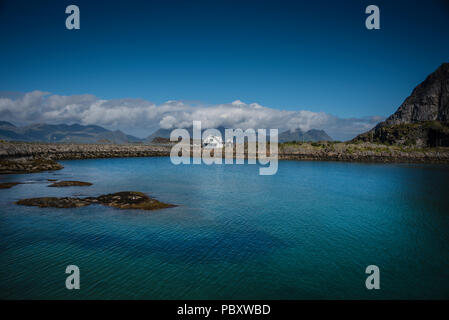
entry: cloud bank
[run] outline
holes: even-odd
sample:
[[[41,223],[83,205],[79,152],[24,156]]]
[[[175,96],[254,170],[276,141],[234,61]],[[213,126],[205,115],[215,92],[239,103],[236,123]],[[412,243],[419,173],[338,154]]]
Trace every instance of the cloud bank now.
[[[256,103],[248,104],[238,100],[233,102],[206,106],[188,104],[182,101],[170,101],[157,105],[149,101],[141,99],[121,99],[105,100],[89,94],[64,96],[36,90],[22,94],[0,94],[0,120],[9,121],[17,125],[26,125],[34,123],[66,124],[79,123],[85,125],[99,125],[112,130],[120,130],[141,137],[146,137],[158,128],[169,129],[190,127],[193,120],[201,120],[203,128],[212,128],[220,126],[245,129],[250,128],[278,128],[280,132],[299,128],[305,131],[311,129],[323,129],[335,139],[346,140],[370,129],[385,118],[376,116],[361,118],[341,118],[322,112],[280,110],[262,106]]]

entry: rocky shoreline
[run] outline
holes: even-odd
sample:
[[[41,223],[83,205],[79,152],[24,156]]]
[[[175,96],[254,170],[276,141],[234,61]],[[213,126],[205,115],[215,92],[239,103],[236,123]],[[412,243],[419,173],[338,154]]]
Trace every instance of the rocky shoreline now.
[[[287,143],[280,145],[279,152],[279,160],[308,160],[331,161],[390,163],[449,163],[449,148],[416,148],[412,146],[408,147],[370,143],[364,143],[323,142],[319,143]]]
[[[21,159],[7,160],[0,160],[0,174],[12,174],[33,173],[47,171],[59,170],[64,167],[55,161],[50,159],[36,158],[19,158]]]
[[[25,173],[52,170],[57,170],[63,167],[54,160],[66,160],[125,157],[147,157],[170,156],[171,145],[139,145],[85,144],[57,144],[35,143],[0,142],[0,173]],[[280,160],[306,160],[329,161],[366,162],[377,162],[392,163],[396,162],[415,163],[449,163],[449,148],[431,148],[419,149],[411,147],[392,146],[370,143],[335,143],[331,142],[307,143],[294,142],[279,144],[278,156]]]
[[[35,158],[39,158],[55,160],[64,160],[85,159],[102,158],[125,157],[144,157],[167,156],[170,154],[171,146],[143,145],[136,145],[90,144],[66,144],[62,143],[58,144],[40,143],[10,142],[0,142],[0,159]]]

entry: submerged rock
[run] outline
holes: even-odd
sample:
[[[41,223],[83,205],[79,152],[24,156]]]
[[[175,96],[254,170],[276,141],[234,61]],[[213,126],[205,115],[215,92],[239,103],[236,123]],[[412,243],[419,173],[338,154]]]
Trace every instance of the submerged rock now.
[[[32,206],[37,206],[42,208],[46,207],[65,208],[70,208],[81,207],[86,206],[91,204],[91,201],[85,200],[85,199],[65,197],[60,198],[54,197],[42,197],[38,198],[23,199],[18,201],[15,203],[19,205]]]
[[[78,186],[90,186],[93,184],[89,182],[75,181],[61,181],[52,184],[48,186],[51,187],[61,187]]]
[[[164,203],[150,197],[140,192],[127,191],[129,192],[121,192],[99,196],[95,199],[101,204],[118,208],[123,209],[133,209],[152,210],[173,207],[175,207],[175,205]]]
[[[164,203],[150,197],[140,192],[127,191],[110,194],[102,195],[98,197],[75,198],[67,197],[58,198],[56,197],[46,197],[23,199],[16,202],[19,205],[44,207],[67,208],[81,207],[96,203],[121,209],[130,209],[153,210],[165,208],[176,207],[176,205]]]
[[[53,160],[49,159],[45,159],[39,158],[40,159],[22,160],[4,160],[0,161],[0,174],[8,174],[31,173],[46,171],[59,170],[63,168],[63,166]]]
[[[7,183],[0,183],[0,189],[8,189],[16,185],[21,184],[18,182],[9,182]]]

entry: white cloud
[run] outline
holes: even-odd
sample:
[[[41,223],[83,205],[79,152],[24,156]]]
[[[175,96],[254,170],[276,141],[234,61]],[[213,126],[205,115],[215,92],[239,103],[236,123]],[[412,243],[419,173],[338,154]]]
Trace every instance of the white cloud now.
[[[193,120],[202,120],[202,128],[212,128],[221,126],[246,129],[251,128],[278,128],[280,131],[299,128],[303,130],[316,129],[323,129],[334,138],[342,140],[349,139],[360,133],[370,129],[384,118],[378,117],[354,118],[341,118],[322,112],[314,112],[305,110],[291,111],[275,109],[262,106],[256,103],[247,104],[239,100],[230,103],[207,106],[193,106],[180,101],[168,101],[159,105],[140,99],[125,99],[103,100],[89,94],[65,96],[57,95],[41,91],[32,91],[19,96],[11,97],[0,97],[0,118],[5,121],[10,121],[17,125],[25,125],[38,122],[54,124],[63,123],[79,123],[85,125],[95,124],[114,130],[119,130],[142,137],[147,136],[159,127],[166,129],[191,127]]]

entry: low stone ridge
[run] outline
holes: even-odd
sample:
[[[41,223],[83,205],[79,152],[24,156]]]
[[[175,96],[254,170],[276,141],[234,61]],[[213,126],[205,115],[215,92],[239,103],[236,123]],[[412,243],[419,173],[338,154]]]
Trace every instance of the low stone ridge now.
[[[333,142],[326,142],[306,143],[296,142],[294,143],[284,143],[279,145],[279,153],[278,151],[279,160],[302,160],[335,161],[358,162],[406,163],[449,163],[449,147],[427,148],[419,148],[412,146],[403,146],[379,144],[366,142],[351,143]]]
[[[89,182],[77,181],[59,181],[48,186],[51,187],[61,187],[78,186],[90,186],[93,184]]]
[[[0,159],[15,159],[23,157],[32,158],[42,158],[56,160],[67,160],[84,159],[105,158],[130,157],[145,157],[170,156],[171,147],[163,145],[130,145],[94,144],[50,143],[3,142],[0,141]]]
[[[38,159],[24,160],[4,160],[0,161],[0,174],[9,174],[32,173],[46,171],[59,170],[63,168],[63,166],[53,160],[49,159],[37,158]]]
[[[88,205],[96,203],[121,209],[129,209],[152,210],[175,207],[176,205],[164,203],[150,197],[140,192],[126,191],[111,194],[101,195],[98,197],[88,197],[84,198],[64,197],[60,198],[54,197],[44,197],[25,199],[20,200],[15,203],[19,205],[44,207],[67,208],[72,208],[88,206]]]
[[[0,189],[7,189],[11,188],[16,185],[21,184],[18,182],[10,182],[6,183],[0,183]]]
[[[359,140],[343,143],[338,141],[304,142],[299,141],[280,143],[278,154],[280,160],[308,160],[331,161],[381,162],[433,163],[449,163],[449,147],[421,147],[412,144],[392,145],[386,145],[382,143]],[[97,145],[45,144],[0,142],[0,159],[14,159],[22,157],[47,157],[53,160],[87,159],[100,158],[131,157],[170,156],[170,146],[116,145]],[[9,169],[9,165],[3,168],[8,168],[8,170],[2,170],[1,163],[17,163],[21,160],[0,160],[0,173],[29,173],[25,171],[13,171]],[[412,140],[414,135],[408,135]]]

